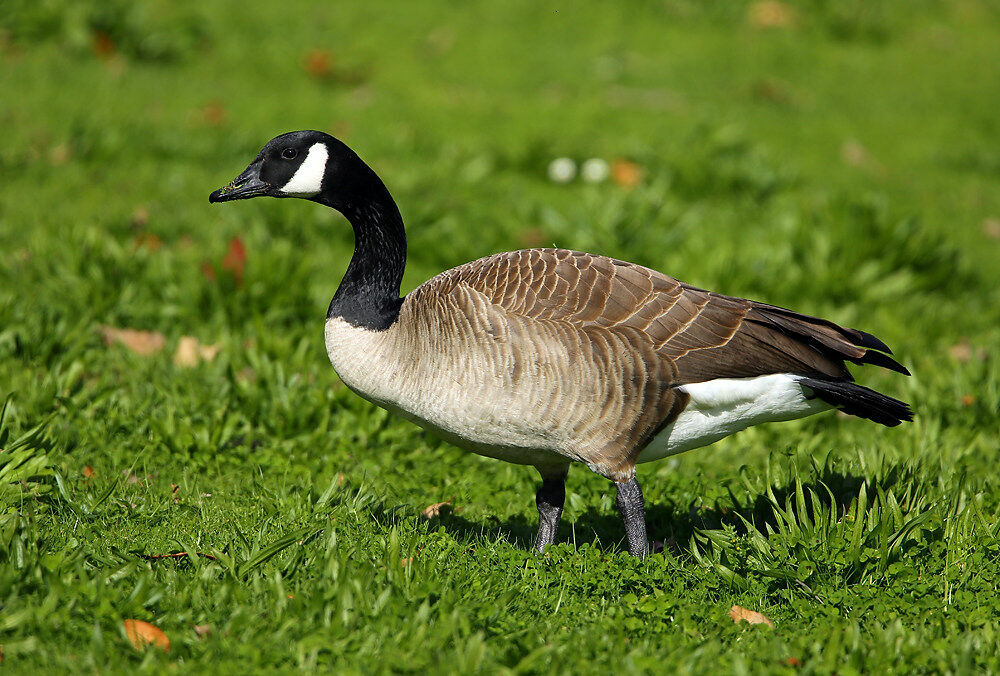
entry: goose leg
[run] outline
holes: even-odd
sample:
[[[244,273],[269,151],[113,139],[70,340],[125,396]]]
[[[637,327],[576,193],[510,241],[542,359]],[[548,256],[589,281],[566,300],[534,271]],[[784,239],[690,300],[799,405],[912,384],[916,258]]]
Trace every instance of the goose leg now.
[[[568,468],[564,468],[559,474],[549,475],[543,474],[542,483],[536,494],[536,502],[539,518],[539,527],[535,545],[535,549],[540,553],[544,552],[545,547],[554,542],[563,509],[565,497],[565,484]]]
[[[624,522],[629,553],[638,558],[645,558],[649,550],[644,513],[644,504],[642,492],[636,478],[634,477],[626,483],[616,483],[617,490],[616,503],[619,512]]]

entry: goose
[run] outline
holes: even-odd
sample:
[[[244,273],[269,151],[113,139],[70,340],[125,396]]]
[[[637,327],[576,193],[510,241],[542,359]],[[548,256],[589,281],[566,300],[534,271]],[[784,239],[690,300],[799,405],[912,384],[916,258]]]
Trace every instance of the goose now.
[[[209,196],[212,204],[264,196],[307,199],[339,211],[354,229],[355,250],[328,310],[324,336],[329,359],[343,383],[361,397],[427,429],[454,445],[484,456],[535,467],[542,478],[535,498],[539,520],[535,549],[540,552],[554,542],[563,509],[568,467],[579,462],[613,482],[629,554],[642,558],[649,552],[642,493],[635,466],[707,445],[756,424],[795,419],[834,409],[891,427],[913,419],[908,404],[854,383],[846,364],[872,365],[909,375],[884,342],[870,334],[776,306],[702,290],[646,267],[607,257],[550,247],[494,254],[441,273],[401,298],[400,289],[407,254],[405,229],[398,207],[378,175],[347,145],[326,133],[308,130],[285,133],[269,141],[241,175]]]

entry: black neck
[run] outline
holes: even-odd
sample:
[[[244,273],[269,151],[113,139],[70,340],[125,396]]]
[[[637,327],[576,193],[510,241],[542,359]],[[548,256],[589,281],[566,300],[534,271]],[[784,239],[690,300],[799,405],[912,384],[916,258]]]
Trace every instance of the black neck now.
[[[329,306],[328,317],[338,317],[355,326],[378,331],[387,329],[397,320],[402,302],[399,292],[406,261],[406,237],[401,215],[387,188],[370,168],[362,163],[363,170],[355,172],[350,186],[341,185],[337,192],[351,196],[343,199],[321,193],[314,200],[336,209],[346,217],[353,227],[355,238],[355,250],[346,272]]]

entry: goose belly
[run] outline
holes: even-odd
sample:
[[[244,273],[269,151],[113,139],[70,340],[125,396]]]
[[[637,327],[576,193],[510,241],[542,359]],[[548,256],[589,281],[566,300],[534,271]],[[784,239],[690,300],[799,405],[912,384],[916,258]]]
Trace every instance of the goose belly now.
[[[637,458],[640,463],[658,460],[664,457],[707,445],[754,425],[769,422],[785,421],[808,416],[832,407],[816,398],[809,399],[793,374],[774,374],[755,378],[733,379],[717,379],[678,387],[690,396],[690,402],[674,422],[665,427],[646,447]]]
[[[573,446],[564,415],[558,414],[560,396],[565,390],[558,379],[531,376],[539,374],[527,373],[513,381],[503,359],[484,351],[468,350],[459,355],[450,354],[450,350],[436,351],[430,346],[412,344],[408,335],[394,336],[393,329],[377,332],[351,326],[339,318],[327,320],[326,343],[331,362],[343,382],[358,395],[431,431],[453,444],[482,455],[520,464],[549,464],[574,459]]]

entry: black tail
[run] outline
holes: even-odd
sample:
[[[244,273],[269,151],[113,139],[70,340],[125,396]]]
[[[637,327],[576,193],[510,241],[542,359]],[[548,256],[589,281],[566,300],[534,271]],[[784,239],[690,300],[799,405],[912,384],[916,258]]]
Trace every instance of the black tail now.
[[[908,404],[857,384],[844,381],[822,380],[802,376],[797,382],[813,391],[814,396],[848,414],[868,419],[890,427],[898,425],[903,421],[912,421],[913,413]]]

